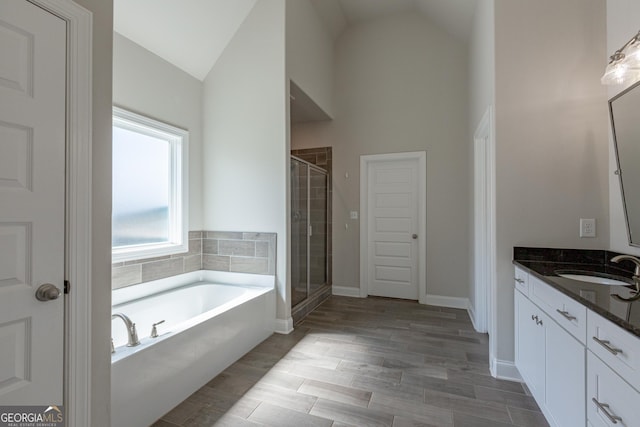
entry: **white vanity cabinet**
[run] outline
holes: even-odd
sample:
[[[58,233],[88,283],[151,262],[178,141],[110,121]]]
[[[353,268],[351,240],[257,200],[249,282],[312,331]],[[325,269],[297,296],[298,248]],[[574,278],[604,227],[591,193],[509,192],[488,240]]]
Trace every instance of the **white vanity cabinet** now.
[[[573,335],[585,336],[585,332],[571,325],[571,333],[559,325],[552,315],[536,304],[530,299],[530,295],[537,296],[550,294],[540,286],[549,286],[532,277],[524,278],[526,272],[516,268],[516,278],[526,282],[528,286],[523,288],[523,283],[516,280],[515,303],[515,364],[551,426],[558,427],[574,427],[586,425],[585,395],[586,384],[585,373],[585,346]],[[586,329],[585,319],[581,321],[582,328]],[[562,312],[567,307],[561,305]],[[547,309],[547,304],[542,304]]]
[[[516,267],[515,276],[515,364],[550,425],[554,427],[640,427],[640,339],[604,317],[591,310],[524,270]]]

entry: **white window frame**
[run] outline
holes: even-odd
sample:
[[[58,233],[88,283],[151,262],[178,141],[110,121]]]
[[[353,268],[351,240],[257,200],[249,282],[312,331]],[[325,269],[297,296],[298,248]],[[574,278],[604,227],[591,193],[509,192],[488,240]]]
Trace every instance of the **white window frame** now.
[[[169,241],[161,243],[136,245],[112,249],[112,262],[118,262],[136,260],[188,252],[188,145],[189,135],[188,131],[167,124],[118,107],[113,107],[113,126],[140,133],[169,142],[171,151],[170,158],[170,168],[171,180],[169,202]]]

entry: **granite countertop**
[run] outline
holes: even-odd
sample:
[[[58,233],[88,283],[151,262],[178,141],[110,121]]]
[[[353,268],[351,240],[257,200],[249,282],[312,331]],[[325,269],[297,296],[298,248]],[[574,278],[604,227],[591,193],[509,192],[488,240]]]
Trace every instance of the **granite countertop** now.
[[[610,295],[617,294],[626,298],[632,295],[634,286],[611,286],[596,284],[560,277],[556,272],[563,271],[582,271],[604,273],[619,279],[630,282],[635,266],[632,261],[624,261],[620,263],[611,263],[610,259],[620,253],[603,250],[590,250],[543,248],[514,247],[514,256],[513,263],[549,285],[572,298],[631,333],[640,337],[640,301],[630,302],[624,302],[613,299]]]

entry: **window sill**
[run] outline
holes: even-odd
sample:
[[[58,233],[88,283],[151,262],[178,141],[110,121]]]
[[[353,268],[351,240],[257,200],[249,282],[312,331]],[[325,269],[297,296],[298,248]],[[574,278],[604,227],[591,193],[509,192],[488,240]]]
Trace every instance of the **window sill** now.
[[[115,250],[112,251],[112,263],[131,261],[139,261],[154,258],[187,253],[189,249],[188,246],[188,240],[184,244],[168,244],[131,247]]]

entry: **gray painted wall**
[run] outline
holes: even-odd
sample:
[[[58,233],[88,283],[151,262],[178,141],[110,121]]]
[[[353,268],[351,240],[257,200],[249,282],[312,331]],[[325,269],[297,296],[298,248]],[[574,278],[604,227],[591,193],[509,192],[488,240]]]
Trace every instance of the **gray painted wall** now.
[[[286,53],[287,75],[292,80],[326,113],[331,116],[333,111],[332,89],[333,85],[333,39],[326,31],[322,22],[318,16],[315,9],[309,0],[286,0]]]
[[[526,1],[496,0],[495,18],[496,90],[497,224],[497,318],[498,360],[514,361],[513,338],[513,246],[533,246],[579,248],[607,248],[609,241],[608,147],[606,90],[600,83],[606,56],[605,3],[599,0],[554,0]],[[596,218],[598,238],[579,239],[579,222],[581,218]]]
[[[180,69],[118,33],[114,33],[113,58],[113,104],[120,107],[189,131],[189,230],[202,230],[202,97],[203,83]]]
[[[466,298],[468,293],[469,273],[467,268],[469,239],[467,216],[470,208],[468,155],[468,54],[467,47],[416,14],[402,14],[347,29],[335,43],[334,98],[334,122],[297,125],[292,130],[292,148],[306,148],[332,146],[334,155],[333,182],[333,214],[334,232],[333,282],[335,286],[359,287],[359,221],[349,220],[349,211],[359,211],[359,163],[361,155],[427,150],[427,294]]]
[[[203,157],[204,163],[203,230],[272,232],[277,234],[277,317],[283,321],[290,317],[287,280],[288,274],[287,256],[288,236],[287,216],[288,193],[288,131],[286,122],[288,103],[288,85],[285,62],[285,0],[273,0],[256,4],[206,78],[204,84],[204,138]]]

